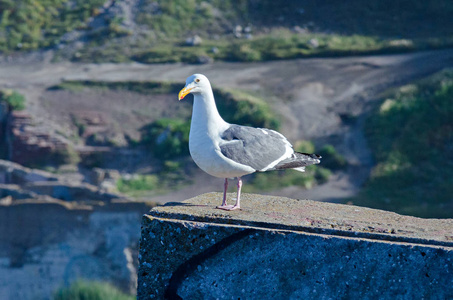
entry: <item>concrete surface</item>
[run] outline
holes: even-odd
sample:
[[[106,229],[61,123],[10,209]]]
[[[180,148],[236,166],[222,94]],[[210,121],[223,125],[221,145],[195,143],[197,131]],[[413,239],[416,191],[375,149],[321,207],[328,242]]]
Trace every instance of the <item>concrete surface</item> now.
[[[453,297],[453,219],[423,219],[360,207],[268,196],[245,194],[242,202],[243,210],[228,212],[214,209],[221,201],[221,193],[207,193],[180,203],[169,203],[165,206],[156,207],[143,217],[140,246],[137,299],[144,299],[295,299],[336,299],[340,298],[367,299],[445,299]]]

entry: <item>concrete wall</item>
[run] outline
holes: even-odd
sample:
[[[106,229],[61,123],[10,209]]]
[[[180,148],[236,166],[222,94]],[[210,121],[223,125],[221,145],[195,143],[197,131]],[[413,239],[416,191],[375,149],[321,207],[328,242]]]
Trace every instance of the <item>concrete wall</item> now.
[[[142,234],[140,244],[138,281],[138,299],[256,299],[364,299],[444,299],[453,298],[453,220],[432,220],[409,217],[387,212],[359,207],[247,194],[242,201],[243,207],[242,211],[225,212],[213,208],[221,202],[221,194],[209,193],[183,202],[155,208],[143,217]]]
[[[124,291],[135,293],[136,284],[138,243],[140,232],[140,221],[143,214],[149,210],[149,206],[143,203],[124,202],[84,205],[59,201],[43,202],[18,200],[6,205],[0,205],[0,299],[51,299],[55,290],[81,278],[105,281],[110,282]]]

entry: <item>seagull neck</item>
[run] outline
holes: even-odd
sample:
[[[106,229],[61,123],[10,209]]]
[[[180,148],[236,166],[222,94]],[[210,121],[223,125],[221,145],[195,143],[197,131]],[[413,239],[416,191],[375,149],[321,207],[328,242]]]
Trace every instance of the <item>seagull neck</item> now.
[[[208,134],[214,134],[221,130],[229,125],[221,117],[217,109],[212,91],[212,90],[205,93],[195,94],[194,97],[194,104],[192,118],[192,126],[197,125],[205,128],[198,128],[201,129],[206,130]],[[198,122],[194,122],[195,119]]]

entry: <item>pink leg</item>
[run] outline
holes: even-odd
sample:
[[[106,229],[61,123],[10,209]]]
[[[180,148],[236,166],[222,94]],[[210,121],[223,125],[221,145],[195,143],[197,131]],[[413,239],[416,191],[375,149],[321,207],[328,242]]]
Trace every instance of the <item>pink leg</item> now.
[[[236,203],[233,208],[234,209],[240,209],[240,200],[242,184],[242,180],[239,176],[238,178],[237,189],[237,199]]]
[[[240,177],[238,177],[237,190],[237,197],[235,205],[226,205],[226,188],[228,184],[227,181],[227,179],[225,179],[225,183],[224,200],[221,206],[217,206],[216,208],[226,210],[231,210],[240,209],[240,198],[242,185],[242,181]]]
[[[225,206],[227,205],[226,200],[227,196],[228,184],[228,178],[225,178],[224,186],[223,201],[221,206]]]

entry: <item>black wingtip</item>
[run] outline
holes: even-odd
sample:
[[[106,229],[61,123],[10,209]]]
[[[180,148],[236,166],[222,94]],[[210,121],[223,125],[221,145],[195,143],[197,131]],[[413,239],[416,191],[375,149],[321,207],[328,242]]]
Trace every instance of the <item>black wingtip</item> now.
[[[320,159],[323,157],[320,155],[316,154],[302,153],[300,154],[303,154],[315,159]]]

